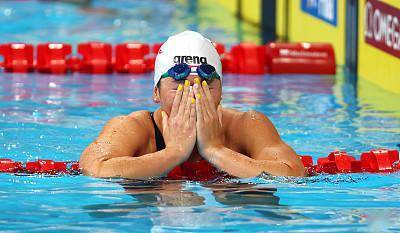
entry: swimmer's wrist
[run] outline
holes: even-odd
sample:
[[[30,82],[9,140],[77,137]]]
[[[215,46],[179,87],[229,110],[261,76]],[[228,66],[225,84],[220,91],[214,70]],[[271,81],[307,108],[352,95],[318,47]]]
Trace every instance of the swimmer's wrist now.
[[[215,157],[218,153],[224,149],[224,146],[222,145],[211,145],[213,146],[209,146],[203,149],[203,156],[208,157],[208,158]]]
[[[182,148],[178,146],[169,146],[167,145],[164,150],[168,157],[170,157],[174,160],[182,160],[182,158],[186,156],[186,154]]]

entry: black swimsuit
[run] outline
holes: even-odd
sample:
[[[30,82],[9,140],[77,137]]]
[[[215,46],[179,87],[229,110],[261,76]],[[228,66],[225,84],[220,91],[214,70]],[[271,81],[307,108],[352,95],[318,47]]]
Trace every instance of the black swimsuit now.
[[[154,112],[150,112],[150,116],[152,120],[154,126],[155,138],[157,150],[158,151],[165,149],[165,143],[162,134],[158,128],[154,119]]]
[[[220,177],[220,178],[229,177],[225,173],[221,172],[212,165],[202,158],[198,161],[192,162],[186,161],[181,164],[177,166],[167,174],[168,179],[176,179],[181,180],[183,179],[188,180],[205,181],[209,180],[213,180]],[[155,138],[157,150],[158,151],[165,149],[165,144],[164,139],[161,132],[157,126],[154,117],[154,112],[150,112],[150,116],[152,120],[154,127]]]

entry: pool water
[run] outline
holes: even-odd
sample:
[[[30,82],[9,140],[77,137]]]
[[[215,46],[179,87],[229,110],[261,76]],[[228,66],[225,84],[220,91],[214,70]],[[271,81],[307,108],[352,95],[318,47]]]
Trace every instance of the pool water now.
[[[323,175],[305,178],[287,178],[262,175],[252,179],[232,179],[214,183],[203,183],[184,181],[100,179],[83,176],[53,176],[0,174],[0,231],[11,232],[150,232],[387,232],[400,231],[400,174],[366,174]],[[278,129],[282,138],[300,154],[311,154],[315,159],[337,149],[347,151],[357,157],[361,152],[380,147],[398,149],[400,134],[400,104],[387,104],[400,96],[391,95],[367,83],[360,82],[356,85],[348,81],[344,73],[333,76],[282,75],[224,75],[222,106],[245,111],[252,109],[265,113]],[[81,152],[98,134],[109,118],[143,109],[154,110],[158,107],[152,101],[152,75],[87,75],[81,74],[57,75],[0,73],[0,156],[20,161],[32,161],[37,159],[78,160]],[[198,30],[227,44],[240,41],[239,35],[254,39],[256,30],[247,25],[228,31],[223,25],[213,24],[212,18],[192,15],[192,5],[178,1],[130,2],[93,1],[93,7],[68,4],[30,1],[22,2],[7,1],[0,3],[0,20],[7,26],[2,28],[1,42],[17,41],[42,42],[49,40],[76,43],[93,39],[116,43],[131,39],[152,42],[162,41],[170,34],[189,28]],[[32,17],[31,24],[19,18]],[[364,93],[374,93],[372,98]]]

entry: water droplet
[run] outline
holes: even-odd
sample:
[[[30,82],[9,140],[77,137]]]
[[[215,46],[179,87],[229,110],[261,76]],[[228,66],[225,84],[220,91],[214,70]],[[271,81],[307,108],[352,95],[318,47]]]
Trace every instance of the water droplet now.
[[[49,85],[48,86],[52,88],[53,88],[57,87],[57,84],[53,82],[49,82]]]
[[[121,19],[115,19],[113,23],[114,25],[114,26],[118,27],[121,26],[122,22]]]
[[[10,16],[12,13],[12,9],[10,8],[6,8],[6,10],[5,8],[3,12],[4,16]]]

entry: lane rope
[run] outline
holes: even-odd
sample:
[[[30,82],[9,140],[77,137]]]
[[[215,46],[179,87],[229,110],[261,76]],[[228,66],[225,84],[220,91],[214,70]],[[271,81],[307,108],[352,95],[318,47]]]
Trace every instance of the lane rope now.
[[[321,157],[317,159],[317,163],[315,165],[312,156],[308,155],[299,156],[303,164],[307,170],[308,175],[312,176],[320,174],[360,173],[364,172],[373,173],[388,173],[400,171],[399,150],[381,149],[375,149],[368,152],[361,153],[359,161],[345,151],[333,151],[326,157]],[[20,162],[7,158],[0,158],[0,173],[7,173],[30,174],[48,174],[55,175],[62,174],[77,175],[81,174],[81,169],[78,161],[57,161],[42,159],[35,161]]]

